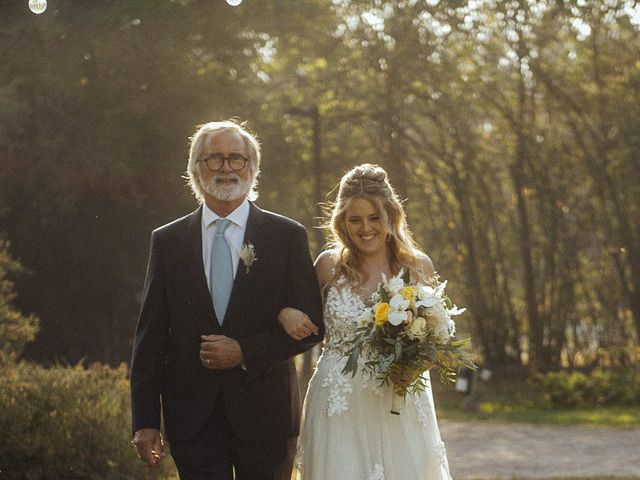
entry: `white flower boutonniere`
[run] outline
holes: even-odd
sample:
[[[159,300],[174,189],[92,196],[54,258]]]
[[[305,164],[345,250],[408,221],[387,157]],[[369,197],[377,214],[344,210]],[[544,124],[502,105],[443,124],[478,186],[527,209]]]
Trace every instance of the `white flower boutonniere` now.
[[[250,243],[244,243],[239,251],[239,255],[246,268],[246,273],[249,273],[250,267],[257,259],[254,246]]]

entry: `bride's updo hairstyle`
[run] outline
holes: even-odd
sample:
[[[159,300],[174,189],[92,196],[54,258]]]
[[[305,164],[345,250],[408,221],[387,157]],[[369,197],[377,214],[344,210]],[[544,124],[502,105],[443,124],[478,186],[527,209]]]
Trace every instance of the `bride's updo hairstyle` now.
[[[397,274],[403,268],[418,271],[417,247],[412,238],[406,220],[406,216],[399,198],[388,180],[386,171],[378,165],[363,164],[353,168],[344,175],[340,182],[336,201],[331,210],[328,227],[330,231],[329,246],[336,250],[338,254],[334,279],[345,273],[348,280],[357,284],[363,282],[362,263],[362,257],[360,252],[349,238],[346,223],[346,213],[350,206],[358,199],[368,200],[380,213],[384,210],[389,224],[389,236],[387,240],[390,264],[393,273]]]

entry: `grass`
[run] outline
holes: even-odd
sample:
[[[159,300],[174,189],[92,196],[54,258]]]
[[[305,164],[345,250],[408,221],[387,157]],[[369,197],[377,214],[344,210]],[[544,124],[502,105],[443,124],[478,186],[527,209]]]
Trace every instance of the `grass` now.
[[[604,476],[600,476],[578,477],[573,476],[571,477],[545,477],[544,480],[640,480],[638,477],[626,477]],[[507,480],[536,480],[530,477],[525,478],[523,477],[511,477]],[[486,479],[477,479],[480,480],[495,480],[488,478]]]
[[[598,406],[566,408],[551,407],[542,400],[537,392],[525,383],[492,382],[484,385],[480,392],[474,398],[455,392],[453,386],[433,382],[434,395],[439,418],[460,421],[487,421],[507,423],[551,424],[556,425],[585,425],[605,427],[640,427],[640,417],[637,406]]]
[[[568,409],[555,409],[535,407],[524,405],[493,402],[482,402],[475,411],[468,411],[461,408],[449,407],[439,407],[438,412],[439,419],[448,419],[460,421],[467,421],[482,420],[506,423],[519,423],[569,425],[587,425],[607,427],[635,427],[640,426],[640,418],[637,412],[637,408],[625,407],[614,407],[604,408],[600,407]]]

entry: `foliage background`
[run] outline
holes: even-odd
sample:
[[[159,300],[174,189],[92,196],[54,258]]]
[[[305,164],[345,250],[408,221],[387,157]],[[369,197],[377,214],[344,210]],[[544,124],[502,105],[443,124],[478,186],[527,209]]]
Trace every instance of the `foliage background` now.
[[[249,0],[234,9],[221,0],[120,1],[79,4],[71,0],[52,0],[43,16],[30,14],[25,2],[4,2],[0,8],[0,226],[25,270],[17,279],[18,306],[41,317],[41,334],[25,355],[40,362],[98,360],[115,365],[128,358],[144,272],[150,230],[196,207],[183,179],[188,138],[197,123],[234,116],[247,120],[263,142],[264,158],[260,204],[313,226],[317,215],[311,119],[287,114],[293,106],[319,108],[321,167],[316,179],[323,195],[332,190],[342,173],[354,164],[373,161],[386,167],[406,204],[414,234],[470,313],[459,327],[474,336],[477,351],[491,367],[550,369],[569,365],[626,364],[637,361],[636,345],[640,327],[640,119],[639,7],[631,0],[565,2],[558,0],[465,1]],[[320,236],[312,235],[314,252],[320,248]]]

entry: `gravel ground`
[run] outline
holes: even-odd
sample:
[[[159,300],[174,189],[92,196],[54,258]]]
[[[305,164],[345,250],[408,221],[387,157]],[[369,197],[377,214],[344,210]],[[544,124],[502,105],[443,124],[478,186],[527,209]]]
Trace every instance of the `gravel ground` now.
[[[577,426],[541,426],[525,424],[493,424],[485,422],[466,422],[440,421],[441,435],[446,445],[453,480],[482,479],[540,478],[561,477],[586,477],[599,475],[640,478],[640,428],[601,428]]]

